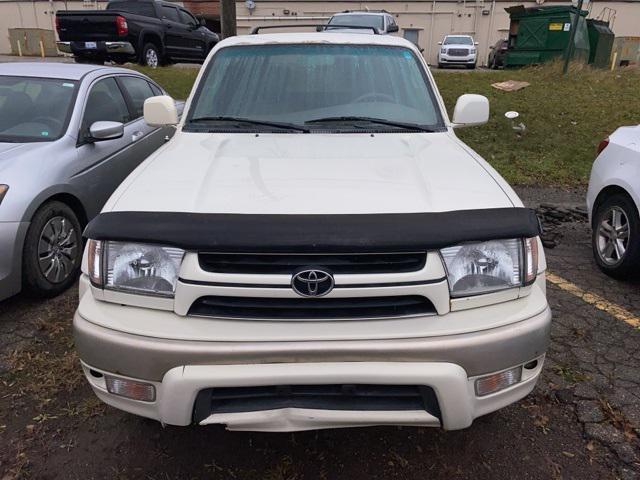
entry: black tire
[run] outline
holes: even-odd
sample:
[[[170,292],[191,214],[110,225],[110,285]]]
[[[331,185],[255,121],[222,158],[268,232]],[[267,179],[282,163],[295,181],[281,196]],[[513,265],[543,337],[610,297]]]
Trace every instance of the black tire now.
[[[23,282],[26,289],[36,296],[48,298],[58,295],[71,286],[79,275],[83,250],[82,235],[82,228],[76,215],[70,207],[60,201],[52,201],[41,206],[32,218],[25,240],[23,255]],[[58,228],[62,220],[62,228]]]
[[[474,63],[475,64],[467,65],[466,64],[466,68],[472,70],[476,68],[476,64]]]
[[[605,274],[618,279],[631,279],[640,278],[640,216],[632,199],[624,193],[617,193],[604,199],[597,207],[593,216],[592,246],[594,258],[598,266]],[[611,214],[614,209],[625,214],[620,223],[628,224],[625,250],[623,254],[619,255],[617,249],[607,257],[607,243],[620,241],[625,246],[624,234],[615,233],[616,240],[607,240],[607,229],[601,227],[605,220],[610,224]],[[622,233],[624,228],[619,229]]]
[[[439,69],[443,69],[445,68],[444,64],[440,63],[438,63],[438,67]]]
[[[160,50],[156,44],[150,42],[145,44],[142,50],[139,61],[140,65],[149,67],[154,68],[158,67],[162,65]]]

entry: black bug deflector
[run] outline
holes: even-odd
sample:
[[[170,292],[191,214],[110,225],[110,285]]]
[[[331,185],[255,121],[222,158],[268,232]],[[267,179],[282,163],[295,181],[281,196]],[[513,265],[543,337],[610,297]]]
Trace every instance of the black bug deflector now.
[[[406,252],[441,248],[464,242],[536,236],[542,232],[534,210],[525,208],[497,208],[426,213],[346,214],[337,215],[232,214],[170,212],[109,212],[100,214],[90,222],[83,235],[90,239],[152,243],[178,247],[187,250],[205,250],[219,252],[258,252],[263,253],[306,252],[334,253],[379,252]]]

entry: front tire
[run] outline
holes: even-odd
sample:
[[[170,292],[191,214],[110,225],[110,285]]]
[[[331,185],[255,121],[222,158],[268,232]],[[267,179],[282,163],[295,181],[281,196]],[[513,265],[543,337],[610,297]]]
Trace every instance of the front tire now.
[[[628,279],[640,277],[640,217],[633,201],[626,194],[618,193],[608,197],[599,205],[594,213],[592,240],[593,255],[598,266],[605,274],[618,279]]]
[[[153,43],[146,43],[143,48],[139,64],[153,68],[156,68],[161,65],[161,58],[159,50],[157,46]]]
[[[52,201],[43,205],[35,214],[28,229],[24,245],[23,260],[23,277],[25,287],[34,295],[47,298],[59,295],[73,284],[79,274],[82,256],[82,231],[78,218],[71,208],[62,202]]]

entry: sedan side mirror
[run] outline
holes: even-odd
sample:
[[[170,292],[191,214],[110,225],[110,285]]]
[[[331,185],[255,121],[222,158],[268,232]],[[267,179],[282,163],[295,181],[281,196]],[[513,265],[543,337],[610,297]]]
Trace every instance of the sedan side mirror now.
[[[455,107],[453,117],[453,127],[458,128],[483,124],[487,122],[489,118],[489,101],[485,96],[474,94],[464,94],[458,98]]]
[[[159,127],[172,125],[176,125],[178,122],[178,114],[175,102],[170,96],[163,95],[159,96],[151,97],[145,100],[143,109],[145,122],[152,127]]]
[[[400,31],[398,25],[392,25],[387,28],[388,33],[392,33]]]
[[[89,141],[94,142],[112,140],[120,138],[124,135],[124,126],[122,122],[106,121],[97,121],[92,124],[89,129]]]

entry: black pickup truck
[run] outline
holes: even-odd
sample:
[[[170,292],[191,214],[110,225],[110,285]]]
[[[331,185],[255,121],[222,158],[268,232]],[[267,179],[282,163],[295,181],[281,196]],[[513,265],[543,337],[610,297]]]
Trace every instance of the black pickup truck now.
[[[109,2],[105,10],[58,11],[56,15],[56,27],[60,40],[57,44],[60,51],[73,54],[77,63],[102,63],[109,60],[121,64],[131,60],[152,67],[175,62],[202,63],[210,50],[219,40],[218,35],[206,28],[202,22],[184,8],[171,3],[158,0],[115,0]]]

